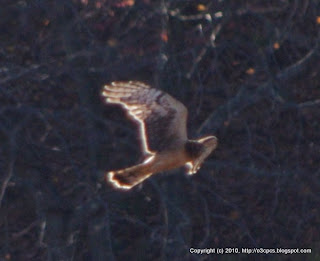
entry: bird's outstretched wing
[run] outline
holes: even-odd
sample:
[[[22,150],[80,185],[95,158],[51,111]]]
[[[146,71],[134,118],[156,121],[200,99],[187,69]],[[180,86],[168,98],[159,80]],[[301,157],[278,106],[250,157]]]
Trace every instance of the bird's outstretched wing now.
[[[186,142],[187,138],[186,124],[187,116],[187,110],[185,106],[168,94],[157,89],[151,88],[147,85],[143,83],[135,81],[130,81],[126,82],[113,82],[110,84],[104,86],[102,93],[106,103],[120,104],[128,113],[128,115],[139,123],[139,128],[143,149],[146,154],[153,154],[170,148],[171,149],[175,147],[178,143]]]

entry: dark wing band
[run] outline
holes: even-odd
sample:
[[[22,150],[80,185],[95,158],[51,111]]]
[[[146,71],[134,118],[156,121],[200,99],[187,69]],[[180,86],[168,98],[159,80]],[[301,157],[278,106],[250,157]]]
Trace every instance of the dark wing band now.
[[[163,150],[169,147],[174,147],[180,142],[185,142],[187,139],[186,125],[187,111],[186,107],[168,94],[157,89],[154,89],[143,83],[139,82],[130,81],[128,82],[113,82],[109,85],[105,85],[102,92],[102,96],[106,98],[106,103],[120,104],[123,108],[127,110],[129,116],[138,122],[140,127],[140,134],[142,142],[142,147],[146,153],[152,154]]]

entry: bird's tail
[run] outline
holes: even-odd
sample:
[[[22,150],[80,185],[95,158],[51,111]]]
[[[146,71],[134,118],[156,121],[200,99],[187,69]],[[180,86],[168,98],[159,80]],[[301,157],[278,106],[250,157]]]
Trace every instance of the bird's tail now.
[[[106,175],[106,180],[111,183],[112,183],[113,186],[123,189],[130,189],[136,185],[140,183],[147,178],[152,174],[147,164],[140,164],[135,166],[121,170],[113,171],[108,172]]]

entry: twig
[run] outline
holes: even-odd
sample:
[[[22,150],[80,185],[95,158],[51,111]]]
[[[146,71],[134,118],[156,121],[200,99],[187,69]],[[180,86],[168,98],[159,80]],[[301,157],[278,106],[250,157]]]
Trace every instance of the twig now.
[[[318,100],[304,102],[297,105],[298,108],[303,108],[315,106],[319,106],[320,104],[320,99],[316,99]]]
[[[0,196],[0,207],[1,209],[2,201],[3,199],[8,186],[9,182],[13,175],[13,168],[15,160],[13,153],[13,141],[9,144],[11,152],[10,155],[8,170],[7,175],[4,180],[1,187]],[[11,139],[12,141],[12,138]]]
[[[229,100],[226,104],[222,105],[217,109],[210,114],[200,127],[197,132],[200,133],[206,128],[210,126],[210,130],[214,130],[218,128],[229,118],[238,114],[242,110],[255,103],[269,96],[273,97],[278,98],[272,87],[274,83],[272,79],[267,82],[261,85],[255,92],[249,91],[244,87],[242,87],[235,97]],[[320,33],[319,33],[315,47],[296,63],[288,67],[276,75],[274,80],[282,83],[287,81],[299,76],[311,65],[315,62],[319,62],[320,58],[319,45],[320,37]],[[306,107],[311,106],[318,105],[319,100],[300,104],[300,107]]]
[[[39,221],[36,221],[32,222],[32,223],[22,230],[18,232],[12,234],[12,238],[15,239],[17,239],[29,233],[30,229],[31,230],[39,224]]]

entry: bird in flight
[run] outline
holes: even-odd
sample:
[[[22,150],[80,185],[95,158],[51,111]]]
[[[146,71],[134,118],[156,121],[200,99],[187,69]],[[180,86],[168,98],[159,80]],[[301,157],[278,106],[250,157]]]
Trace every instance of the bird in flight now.
[[[160,90],[153,88],[141,82],[135,81],[130,81],[126,82],[113,82],[103,87],[102,96],[106,104],[119,104],[127,113],[130,119],[134,120],[138,124],[142,150],[144,159],[141,163],[128,168],[112,171],[106,173],[106,180],[116,187],[123,189],[130,189],[156,173],[184,166],[187,174],[193,174],[197,172],[203,162],[217,146],[218,142],[216,136],[208,136],[195,140],[189,140],[187,136],[187,108],[180,102],[168,94]]]

